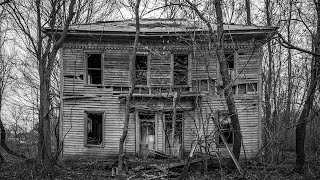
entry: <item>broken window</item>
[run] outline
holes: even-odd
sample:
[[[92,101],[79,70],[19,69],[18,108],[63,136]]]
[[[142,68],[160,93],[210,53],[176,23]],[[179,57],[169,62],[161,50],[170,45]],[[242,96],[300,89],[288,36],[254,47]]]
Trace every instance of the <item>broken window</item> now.
[[[88,53],[87,56],[87,64],[86,68],[87,78],[87,84],[102,84],[102,54],[96,54]]]
[[[234,54],[232,53],[225,53],[225,55],[224,53],[227,64],[228,69],[234,69],[235,67]]]
[[[188,55],[176,54],[174,54],[173,61],[173,85],[178,85],[176,86],[183,85],[188,85]]]
[[[136,58],[136,84],[139,85],[147,85],[148,64],[148,59],[146,55],[137,55]]]
[[[199,79],[197,80],[193,80],[192,83],[192,90],[195,91],[208,91],[209,87],[208,86],[208,79]]]
[[[247,85],[245,84],[239,84],[238,87],[238,94],[246,94],[247,92]]]
[[[247,93],[249,94],[253,94],[257,92],[257,83],[250,83],[248,84],[247,85]]]
[[[224,92],[226,89],[222,87],[224,86],[217,86],[217,96],[222,98],[223,96],[224,98]],[[232,86],[232,93],[235,94],[236,92],[236,86]]]
[[[155,114],[151,112],[138,112],[139,123],[140,131],[140,145],[139,143],[140,149],[140,153],[139,151],[140,157],[146,157],[150,154],[149,150],[153,150],[156,148],[155,145],[156,138],[155,137]]]
[[[249,83],[245,84],[239,84],[238,87],[238,94],[252,94],[256,93],[257,89],[257,83]]]
[[[220,135],[224,135],[223,136],[225,139],[227,144],[233,144],[234,140],[234,134],[232,128],[231,119],[229,113],[228,115],[228,111],[219,111],[218,114],[219,129],[217,132],[217,145],[219,146],[223,146],[225,145]]]
[[[86,145],[103,145],[103,114],[105,113],[99,112],[100,113],[92,112],[86,112],[86,130],[85,132],[87,133],[86,138]]]
[[[174,120],[173,113],[173,112],[168,112],[164,114],[165,120],[165,141],[166,153],[170,154],[173,156],[181,156],[181,151],[183,139],[183,112],[176,112],[176,115]]]

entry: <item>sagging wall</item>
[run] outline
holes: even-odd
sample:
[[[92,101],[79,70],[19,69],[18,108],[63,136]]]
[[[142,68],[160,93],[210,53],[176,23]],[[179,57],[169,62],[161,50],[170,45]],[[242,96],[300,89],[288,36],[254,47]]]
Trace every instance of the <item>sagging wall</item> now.
[[[64,142],[63,157],[109,157],[118,155],[119,138],[122,134],[123,123],[125,114],[124,103],[119,99],[119,95],[127,93],[121,87],[128,87],[129,79],[129,59],[131,44],[130,42],[88,42],[70,41],[64,45],[62,52],[62,97],[63,101],[62,104],[63,110],[61,128],[61,138]],[[200,49],[191,49],[184,46],[173,45],[163,42],[157,43],[151,42],[147,42],[141,45],[139,53],[151,54],[150,64],[151,68],[151,81],[157,82],[160,78],[163,82],[163,85],[167,85],[170,80],[170,53],[180,51],[187,51],[193,54],[192,61],[192,79],[200,78],[205,79],[209,77],[213,79],[218,79],[218,69],[217,64],[213,57],[214,55]],[[236,99],[239,116],[244,139],[244,146],[250,154],[257,152],[259,141],[259,116],[258,118],[259,103],[255,95],[238,95]],[[213,111],[226,109],[224,99],[215,94],[210,92],[206,98],[202,98],[200,106],[192,110],[193,106],[188,104],[189,110],[185,112],[184,133],[184,150],[186,154],[190,150],[192,143],[196,138],[197,131],[195,126],[199,127],[199,120],[204,119]],[[259,60],[260,56],[259,51],[252,53],[252,50],[238,50],[237,57],[239,61],[237,63],[238,78],[237,82],[259,82]],[[85,85],[83,77],[84,71],[85,52],[100,52],[104,53],[103,74],[104,85],[98,87]],[[102,147],[85,147],[85,112],[104,112],[104,120],[103,133],[104,143]],[[125,145],[125,149],[126,153],[133,155],[137,153],[136,134],[137,133],[135,113],[130,113],[129,131]],[[163,126],[161,116],[161,110],[157,119],[158,123],[157,136],[157,150],[164,150]],[[214,129],[211,121],[209,121],[208,132],[210,132]],[[188,100],[190,104],[194,103],[195,100]],[[220,148],[224,154],[225,149]],[[215,145],[212,150],[216,150]]]

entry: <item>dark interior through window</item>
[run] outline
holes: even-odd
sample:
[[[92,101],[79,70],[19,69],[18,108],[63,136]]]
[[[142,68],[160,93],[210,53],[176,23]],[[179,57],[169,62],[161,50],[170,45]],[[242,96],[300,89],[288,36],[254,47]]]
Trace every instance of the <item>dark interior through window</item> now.
[[[103,128],[102,127],[102,113],[87,113],[87,144],[90,145],[101,145],[102,143],[103,136],[102,135]]]
[[[188,55],[174,55],[174,85],[188,85]]]
[[[231,120],[229,115],[222,113],[224,114],[219,114],[219,120],[220,130],[220,134],[223,135],[228,145],[229,144],[233,144],[234,136],[234,134],[232,130]],[[218,145],[224,145],[223,141],[220,135],[218,135]]]
[[[88,84],[102,84],[102,69],[101,58],[101,54],[87,54],[87,70],[88,80]]]
[[[225,54],[225,58],[227,62],[227,67],[230,69],[234,69],[234,54],[228,53],[229,54]]]
[[[147,77],[148,67],[147,60],[147,56],[139,55],[137,56],[136,57],[136,81],[137,85],[147,85]]]

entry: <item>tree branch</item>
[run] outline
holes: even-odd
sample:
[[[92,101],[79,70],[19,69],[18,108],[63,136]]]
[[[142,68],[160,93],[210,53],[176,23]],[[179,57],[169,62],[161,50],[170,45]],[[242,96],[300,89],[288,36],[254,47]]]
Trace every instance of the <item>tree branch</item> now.
[[[278,37],[281,39],[278,39],[278,42],[284,47],[290,49],[294,49],[308,54],[320,57],[320,54],[315,52],[310,51],[296,46],[294,45],[293,45],[286,40],[284,38],[280,33],[278,33]]]

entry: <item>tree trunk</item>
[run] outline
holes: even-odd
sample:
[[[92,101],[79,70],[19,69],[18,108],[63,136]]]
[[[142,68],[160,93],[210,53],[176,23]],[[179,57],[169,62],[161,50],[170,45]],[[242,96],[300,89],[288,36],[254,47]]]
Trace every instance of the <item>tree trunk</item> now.
[[[305,146],[306,126],[310,117],[309,118],[310,111],[312,108],[313,103],[316,89],[319,79],[318,79],[320,67],[320,57],[318,56],[313,56],[311,64],[310,82],[309,85],[307,92],[307,96],[303,107],[303,110],[299,118],[297,127],[296,128],[296,162],[294,170],[296,172],[302,173],[305,162]],[[316,0],[315,3],[317,14],[318,19],[317,20],[317,33],[314,40],[314,52],[319,54],[320,52],[320,0]]]
[[[264,159],[268,162],[272,161],[272,158],[270,158],[271,153],[271,149],[270,147],[272,143],[268,142],[271,138],[272,134],[272,120],[271,103],[272,83],[272,72],[273,54],[271,44],[270,42],[267,43],[268,59],[268,68],[265,89],[264,94],[265,92],[265,115],[264,140],[264,144],[269,144],[265,146],[265,155]],[[270,1],[266,0],[265,3],[266,10],[266,14],[267,26],[271,26],[271,21],[270,10],[269,5],[270,7]]]
[[[250,4],[250,0],[245,0],[246,10],[247,17],[246,15],[247,22],[246,20],[247,25],[251,25],[251,11]]]
[[[41,138],[43,137],[42,158],[42,161],[44,166],[44,170],[49,173],[51,172],[53,168],[52,159],[51,138],[50,117],[50,77],[48,77],[46,72],[43,72],[45,76],[41,76],[40,79],[40,117],[39,122],[42,122],[43,126],[43,132],[42,130],[43,135]]]
[[[125,157],[124,149],[124,145],[128,131],[128,128],[130,116],[130,111],[132,96],[135,86],[135,65],[137,48],[139,41],[140,28],[139,19],[139,10],[140,0],[137,0],[135,6],[135,11],[136,27],[136,31],[135,40],[133,46],[133,51],[130,58],[130,86],[131,86],[128,94],[126,98],[126,99],[125,119],[124,124],[123,131],[119,141],[119,150],[118,165],[118,169],[119,175],[123,175],[124,173],[124,166],[123,168],[124,162],[124,155]]]
[[[223,86],[224,90],[225,88],[224,94],[225,98],[228,108],[229,113],[231,118],[231,122],[234,134],[233,151],[234,156],[238,160],[240,155],[241,145],[241,138],[242,140],[238,115],[237,112],[233,95],[232,87],[231,82],[231,78],[228,71],[227,64],[224,54],[224,37],[223,20],[221,4],[220,0],[216,0],[215,2],[215,6],[217,19],[217,31],[216,50],[219,63],[220,67],[220,73],[222,78]],[[233,161],[229,161],[232,163],[233,165]]]
[[[293,90],[292,75],[292,56],[291,49],[287,49],[288,51],[288,56],[287,60],[288,70],[287,68],[288,73],[288,77],[287,94],[287,98],[285,114],[284,114],[283,118],[285,129],[284,128],[283,144],[285,149],[287,149],[288,142],[287,141],[288,135],[288,131],[287,127],[288,127],[291,121],[291,112],[292,94]],[[287,29],[287,37],[288,43],[292,44],[291,43],[291,25],[292,11],[292,7],[293,3],[292,0],[290,0],[289,5],[289,9],[288,13],[289,13]]]
[[[226,60],[224,54],[224,47],[223,20],[221,4],[221,0],[217,0],[214,2],[216,11],[217,21],[217,34],[215,34],[211,25],[209,21],[203,15],[198,9],[195,4],[191,3],[189,0],[185,0],[196,13],[206,24],[209,30],[210,37],[213,41],[215,46],[216,46],[216,50],[218,61],[220,68],[220,72],[222,79],[225,98],[228,108],[229,113],[231,118],[231,122],[234,134],[233,151],[234,156],[238,160],[240,155],[241,145],[241,140],[242,138],[238,116],[233,95],[231,83],[231,78],[228,72]],[[232,159],[229,164],[235,167]]]

